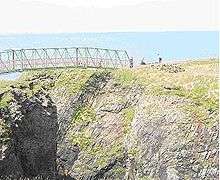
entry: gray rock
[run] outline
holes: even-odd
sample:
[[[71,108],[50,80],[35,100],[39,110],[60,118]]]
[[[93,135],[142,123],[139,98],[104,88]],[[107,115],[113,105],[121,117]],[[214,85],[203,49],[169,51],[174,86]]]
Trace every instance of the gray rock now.
[[[14,101],[9,108],[9,111],[7,115],[2,116],[8,119],[6,120],[11,123],[11,139],[10,144],[11,148],[8,153],[3,160],[0,160],[0,169],[4,169],[4,171],[0,171],[0,176],[15,175],[21,174],[29,177],[33,177],[42,174],[53,174],[56,170],[56,161],[57,143],[56,145],[58,127],[56,107],[53,103],[45,94],[41,93],[37,94],[29,99],[24,96],[21,91],[17,90],[13,92],[14,96]],[[15,167],[7,168],[8,164],[11,164],[12,158]],[[13,173],[17,171],[20,173]]]

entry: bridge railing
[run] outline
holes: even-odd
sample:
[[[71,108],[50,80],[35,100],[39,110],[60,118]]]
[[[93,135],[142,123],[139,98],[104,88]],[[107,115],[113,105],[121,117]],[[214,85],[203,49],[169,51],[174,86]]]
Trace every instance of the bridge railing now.
[[[75,47],[71,48],[50,48],[28,49],[21,49],[17,50],[13,49],[0,52],[0,73],[24,70],[29,69],[49,68],[68,67],[92,67],[113,68],[117,68],[130,67],[130,59],[127,52],[123,50],[117,50],[97,48],[81,47]]]

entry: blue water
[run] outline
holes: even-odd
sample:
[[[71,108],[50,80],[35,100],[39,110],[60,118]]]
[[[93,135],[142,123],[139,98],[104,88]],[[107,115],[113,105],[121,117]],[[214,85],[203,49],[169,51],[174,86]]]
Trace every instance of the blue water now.
[[[9,73],[1,74],[0,76],[0,80],[14,80],[18,79],[21,75],[21,73],[19,72],[11,72],[13,73]]]
[[[219,50],[218,39],[219,33],[216,31],[209,32],[205,31],[195,32],[191,31],[186,32],[136,32],[130,33],[74,33],[52,34],[32,34],[10,35],[0,35],[0,50],[12,48],[26,48],[49,47],[66,47],[81,46],[98,47],[118,49],[124,49],[128,51],[129,56],[134,57],[135,60],[139,62],[144,56],[147,61],[156,61],[158,52],[162,57],[164,61],[169,60],[174,60],[196,58],[216,57],[219,56],[218,48]]]

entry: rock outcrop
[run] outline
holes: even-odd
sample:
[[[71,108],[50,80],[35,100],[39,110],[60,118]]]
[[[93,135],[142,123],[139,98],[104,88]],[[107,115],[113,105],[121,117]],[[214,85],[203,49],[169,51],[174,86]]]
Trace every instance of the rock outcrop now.
[[[139,104],[138,110],[132,123],[132,139],[137,141],[139,153],[141,156],[135,158],[135,161],[137,170],[137,174],[141,174],[142,177],[151,177],[157,179],[218,179],[218,128],[218,122],[216,121],[211,128],[206,127],[205,125],[190,118],[189,114],[183,112],[178,106],[180,105],[185,106],[188,102],[181,98],[173,97],[173,98],[149,96],[144,98]]]
[[[11,135],[10,133],[11,139],[5,146],[4,150],[5,154],[0,163],[0,176],[11,176],[18,179],[18,176],[33,177],[40,175],[52,176],[56,176],[56,160],[57,142],[56,144],[58,127],[56,107],[49,97],[45,94],[40,92],[29,99],[19,90],[16,89],[11,92],[14,96],[14,99],[9,107],[7,112],[2,112],[1,117],[5,119],[10,125]]]
[[[77,179],[87,180],[110,179],[142,180],[149,179],[172,180],[192,179],[217,180],[219,176],[219,160],[218,139],[219,129],[218,116],[219,112],[216,91],[217,83],[216,66],[212,61],[208,64],[192,64],[189,68],[186,64],[181,67],[177,65],[158,65],[144,69],[126,70],[87,70],[51,71],[45,74],[40,71],[37,76],[29,75],[25,82],[18,85],[13,85],[10,91],[12,98],[8,106],[0,109],[0,135],[1,139],[0,154],[0,174],[1,178],[22,179]]]

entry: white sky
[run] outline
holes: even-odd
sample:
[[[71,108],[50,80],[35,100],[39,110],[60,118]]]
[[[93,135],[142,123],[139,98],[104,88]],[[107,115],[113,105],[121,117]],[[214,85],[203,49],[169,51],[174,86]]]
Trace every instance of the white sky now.
[[[95,32],[128,31],[157,31],[180,30],[217,30],[218,28],[217,18],[218,6],[218,0],[0,0],[0,34],[11,33],[45,33],[68,32]]]

